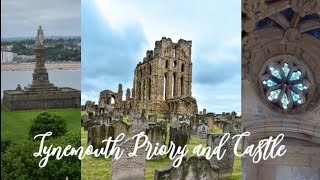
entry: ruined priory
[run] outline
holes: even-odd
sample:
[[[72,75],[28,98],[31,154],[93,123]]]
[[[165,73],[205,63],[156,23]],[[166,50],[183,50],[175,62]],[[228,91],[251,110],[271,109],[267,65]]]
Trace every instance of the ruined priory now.
[[[142,63],[140,61],[137,65],[134,71],[133,89],[126,89],[126,99],[122,101],[123,92],[121,83],[118,87],[118,92],[114,92],[110,90],[104,90],[100,93],[99,104],[99,111],[102,112],[110,110],[110,108],[143,110],[150,112],[164,113],[169,111],[179,114],[193,114],[198,112],[196,99],[192,95],[192,69],[191,54],[192,42],[181,39],[175,44],[170,38],[163,37],[160,41],[156,41],[154,50],[147,51]],[[112,103],[111,99],[114,99],[114,106]]]

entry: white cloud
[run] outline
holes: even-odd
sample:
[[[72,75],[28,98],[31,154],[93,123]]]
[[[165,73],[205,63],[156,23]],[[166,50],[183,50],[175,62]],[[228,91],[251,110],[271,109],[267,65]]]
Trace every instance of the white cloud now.
[[[107,23],[112,30],[119,33],[127,33],[124,28],[133,24],[140,26],[148,42],[147,47],[143,47],[144,51],[154,48],[154,42],[164,36],[169,37],[175,42],[181,39],[192,40],[192,57],[194,74],[193,75],[193,95],[197,98],[199,110],[205,108],[209,111],[213,112],[232,111],[240,112],[240,86],[241,82],[240,75],[240,69],[241,25],[240,17],[241,11],[240,1],[235,0],[225,1],[213,0],[205,2],[198,2],[186,0],[176,1],[162,0],[164,1],[137,1],[125,0],[121,1],[111,0],[96,0],[95,3],[97,10],[102,16],[105,21],[100,23]],[[109,80],[107,84],[107,88],[114,91],[118,90],[114,86],[122,82],[112,82]],[[123,92],[128,87],[132,88],[132,81],[123,82]],[[144,53],[133,58],[137,63],[142,60]],[[99,92],[96,92],[93,99],[98,97]],[[133,76],[133,72],[128,72],[128,76]],[[91,94],[87,93],[88,97],[89,99]],[[218,77],[211,77],[214,75]]]

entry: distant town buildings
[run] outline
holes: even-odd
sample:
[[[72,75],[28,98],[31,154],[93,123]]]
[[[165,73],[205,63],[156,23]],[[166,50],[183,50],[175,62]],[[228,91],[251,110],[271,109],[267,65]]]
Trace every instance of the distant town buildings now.
[[[9,52],[5,52],[1,51],[1,63],[9,63],[13,62],[13,60],[17,55],[17,53]]]
[[[1,55],[1,63],[5,63],[20,62],[30,62],[35,61],[35,55],[18,55],[17,53],[9,52],[3,52],[2,50]]]
[[[46,48],[46,60],[51,61],[80,61],[81,57],[81,41],[80,37],[78,38],[52,38],[44,39],[45,43],[44,47]],[[34,43],[34,39],[23,39],[25,40],[11,41],[7,41],[3,40],[1,43],[1,63],[10,63],[31,62],[35,61],[34,49],[35,47]]]

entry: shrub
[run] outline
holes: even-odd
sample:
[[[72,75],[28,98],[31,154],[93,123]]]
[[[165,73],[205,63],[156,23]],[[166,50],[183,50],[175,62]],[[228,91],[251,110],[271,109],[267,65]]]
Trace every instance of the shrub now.
[[[48,112],[42,112],[36,117],[32,121],[29,131],[29,136],[32,140],[36,135],[41,134],[43,134],[50,131],[52,132],[52,136],[53,138],[58,137],[66,133],[67,131],[66,121],[61,117],[54,114],[52,114]]]
[[[64,157],[60,160],[56,160],[55,157],[50,157],[48,162],[46,166],[42,168],[39,167],[39,162],[45,155],[41,157],[34,157],[33,154],[39,151],[39,147],[40,141],[27,141],[24,143],[16,144],[12,144],[1,157],[2,160],[1,165],[1,179],[31,179],[35,180],[46,179],[66,179],[67,176],[70,179],[81,179],[81,161],[75,156]],[[55,138],[46,139],[44,144],[48,147],[52,144],[54,147],[61,146],[63,150],[69,144],[73,147],[77,148],[81,146],[80,139],[80,133],[66,133],[65,135]]]

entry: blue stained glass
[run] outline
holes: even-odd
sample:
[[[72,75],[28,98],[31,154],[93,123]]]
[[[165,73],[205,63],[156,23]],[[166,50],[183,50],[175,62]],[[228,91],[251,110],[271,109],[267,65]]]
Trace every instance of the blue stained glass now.
[[[269,100],[271,101],[275,99],[278,99],[278,97],[281,92],[281,90],[280,89],[276,89],[278,90],[271,91],[268,97]]]
[[[290,71],[290,69],[288,63],[285,63],[282,69],[283,69],[285,76],[286,77],[287,77]]]
[[[294,101],[299,102],[297,103],[302,104],[303,102],[303,101],[299,94],[298,94],[293,91],[291,91],[291,95]]]
[[[305,90],[309,88],[301,83],[293,85],[300,90]]]
[[[269,87],[277,85],[277,83],[269,79],[270,80],[264,80],[263,83],[264,84],[268,86]]]
[[[273,78],[263,80],[262,82],[265,86],[263,87],[267,89],[270,87],[279,86],[279,88],[275,90],[271,90],[271,92],[267,95],[267,99],[272,102],[275,103],[279,103],[280,107],[284,109],[290,109],[289,104],[292,104],[293,102],[297,102],[292,105],[302,104],[306,102],[305,101],[301,95],[292,90],[291,89],[291,85],[302,91],[306,92],[307,89],[309,89],[309,85],[308,87],[309,82],[306,78],[302,77],[302,70],[296,69],[295,71],[291,73],[291,67],[289,63],[285,62],[284,62],[280,69],[276,69],[279,67],[279,63],[272,66],[269,66],[270,74],[275,77],[279,79],[283,79],[282,83],[278,83],[278,79],[276,82]],[[280,95],[282,91],[283,91],[287,92],[280,96]],[[286,94],[289,93],[291,94]]]
[[[283,95],[281,99],[281,102],[283,106],[284,109],[287,109],[288,108],[289,100],[286,93],[284,94]]]
[[[282,79],[280,71],[275,69],[274,67],[270,67],[271,74],[276,77],[280,79]]]
[[[297,80],[301,78],[302,72],[301,71],[298,71],[294,72],[291,74],[290,81]]]

